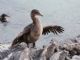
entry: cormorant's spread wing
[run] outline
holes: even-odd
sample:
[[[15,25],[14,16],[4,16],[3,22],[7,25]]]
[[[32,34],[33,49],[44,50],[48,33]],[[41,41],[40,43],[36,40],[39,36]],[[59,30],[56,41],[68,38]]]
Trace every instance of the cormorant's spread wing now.
[[[23,32],[19,32],[21,33],[13,40],[12,45],[13,46],[19,43],[23,42],[23,37],[26,33],[27,36],[30,32],[30,30],[32,26],[32,24],[28,25],[28,26],[24,28]]]
[[[30,32],[30,27],[31,29],[32,25],[31,23],[30,25],[26,26],[22,32],[20,32],[20,33],[17,37],[19,38],[20,37],[26,33],[26,34]]]
[[[45,35],[51,32],[53,32],[55,34],[61,33],[65,30],[60,26],[54,25],[56,26],[48,26],[43,28],[43,33],[41,34]]]

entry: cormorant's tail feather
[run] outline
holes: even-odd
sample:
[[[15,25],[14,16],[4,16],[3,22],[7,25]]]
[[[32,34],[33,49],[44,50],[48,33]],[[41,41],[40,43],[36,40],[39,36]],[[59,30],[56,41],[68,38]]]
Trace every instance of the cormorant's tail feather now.
[[[12,43],[11,47],[12,47],[19,43],[18,38],[15,38]]]
[[[21,40],[22,37],[16,37],[13,41],[11,47],[13,47],[21,43],[22,42],[22,38]]]

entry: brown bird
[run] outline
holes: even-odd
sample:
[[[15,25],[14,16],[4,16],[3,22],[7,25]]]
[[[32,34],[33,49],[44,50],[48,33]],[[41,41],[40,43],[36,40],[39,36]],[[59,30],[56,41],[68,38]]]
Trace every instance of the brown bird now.
[[[31,11],[31,18],[33,22],[29,25],[27,27],[24,28],[23,32],[22,32],[19,34],[20,35],[15,38],[13,41],[12,46],[11,47],[15,46],[16,44],[20,44],[21,42],[25,42],[26,44],[29,45],[29,43],[33,43],[33,47],[35,47],[35,43],[39,38],[42,34],[45,35],[51,32],[53,32],[54,34],[62,33],[64,31],[63,28],[61,26],[58,26],[56,25],[56,26],[46,26],[46,27],[42,27],[42,25],[40,21],[36,16],[38,15],[38,16],[44,16],[38,10],[34,9]],[[29,46],[28,47],[29,47]]]
[[[6,17],[10,17],[6,14],[2,14],[0,17],[0,21],[3,23],[7,22]]]

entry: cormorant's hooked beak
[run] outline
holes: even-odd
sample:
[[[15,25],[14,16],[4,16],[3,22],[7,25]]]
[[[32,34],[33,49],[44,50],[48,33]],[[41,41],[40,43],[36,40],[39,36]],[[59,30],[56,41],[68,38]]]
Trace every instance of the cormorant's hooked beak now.
[[[40,16],[43,16],[41,13]]]
[[[6,17],[11,17],[7,15],[6,15]]]
[[[43,16],[40,12],[38,15]]]

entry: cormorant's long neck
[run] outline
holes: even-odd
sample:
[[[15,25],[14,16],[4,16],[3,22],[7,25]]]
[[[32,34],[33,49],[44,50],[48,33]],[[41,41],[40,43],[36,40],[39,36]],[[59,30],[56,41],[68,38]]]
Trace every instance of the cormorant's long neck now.
[[[39,20],[35,15],[31,15],[32,21],[33,19],[33,24],[37,24],[41,22]]]

